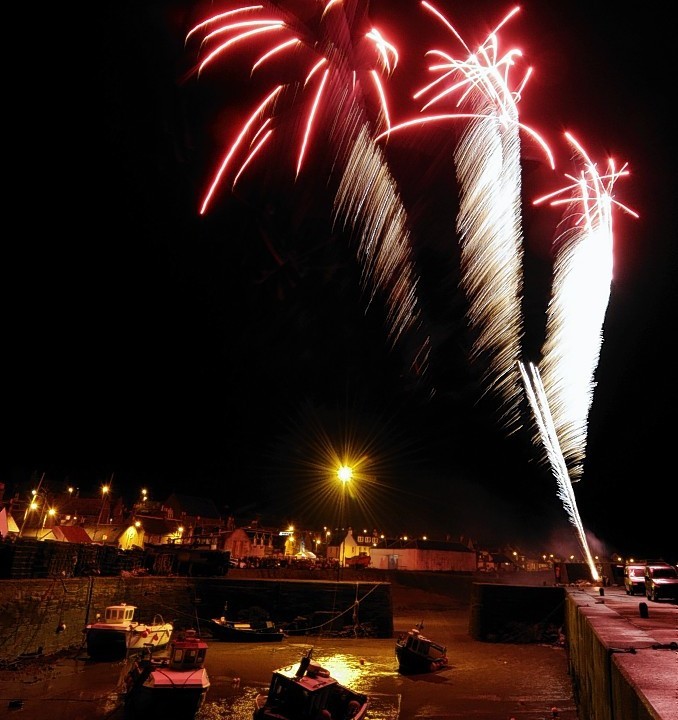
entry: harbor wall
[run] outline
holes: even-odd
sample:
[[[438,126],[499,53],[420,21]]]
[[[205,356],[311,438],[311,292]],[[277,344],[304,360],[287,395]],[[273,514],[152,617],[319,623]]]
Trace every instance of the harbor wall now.
[[[141,576],[137,577],[86,577],[0,581],[0,662],[7,664],[35,654],[48,655],[85,646],[83,628],[109,605],[124,602],[137,606],[140,621],[151,622],[157,613],[166,621],[172,621],[177,629],[205,627],[210,618],[224,616],[226,604],[229,617],[236,618],[254,606],[265,611],[277,622],[291,622],[300,617],[330,619],[333,632],[347,625],[369,627],[374,637],[393,637],[393,610],[390,584],[385,582],[315,580],[249,579]]]
[[[567,591],[565,613],[569,668],[579,717],[595,720],[678,720],[678,703],[676,699],[676,664],[674,648],[662,649],[652,635],[634,626],[605,605],[602,598],[592,605],[590,595],[572,588]]]
[[[469,635],[476,640],[488,642],[510,643],[555,642],[563,631],[565,622],[564,606],[565,588],[558,586],[521,586],[485,583],[474,583],[472,587],[469,620]]]

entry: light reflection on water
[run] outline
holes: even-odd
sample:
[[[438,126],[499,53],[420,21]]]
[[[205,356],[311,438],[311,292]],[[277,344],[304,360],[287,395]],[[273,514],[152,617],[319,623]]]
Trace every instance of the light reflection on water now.
[[[339,683],[370,695],[370,704],[367,717],[371,720],[398,720],[400,712],[401,695],[382,693],[373,691],[379,680],[394,674],[393,662],[389,656],[388,662],[371,662],[358,654],[338,652],[326,647],[327,654],[316,650],[313,655],[314,660],[327,670]],[[231,681],[227,686],[219,688],[220,697],[210,699],[210,692],[203,707],[197,715],[195,720],[251,720],[254,708],[254,701],[257,694],[267,692],[268,685],[255,685]],[[293,663],[284,662],[280,667],[298,667],[296,656]]]
[[[209,698],[196,716],[196,720],[251,720],[254,708],[254,699],[261,688],[245,687],[238,695],[209,702]],[[368,720],[398,720],[400,712],[400,705],[401,699],[400,695],[377,694],[370,695],[370,703],[367,715]]]
[[[395,671],[392,660],[387,664],[371,662],[358,655],[341,653],[336,653],[318,659],[321,665],[330,671],[331,676],[337,679],[339,683],[350,687],[355,690],[369,694],[374,688],[379,680],[386,676],[393,676]]]
[[[196,716],[196,720],[251,720],[254,709],[254,699],[259,692],[259,688],[250,687],[244,689],[237,695],[213,701],[209,701],[209,692],[204,705]]]

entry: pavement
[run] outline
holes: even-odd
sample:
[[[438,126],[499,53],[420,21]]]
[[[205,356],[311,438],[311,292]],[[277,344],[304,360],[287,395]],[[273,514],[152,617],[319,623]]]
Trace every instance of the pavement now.
[[[600,649],[607,652],[610,674],[610,685],[614,689],[616,718],[624,719],[642,717],[627,707],[630,703],[622,697],[622,687],[628,687],[643,710],[643,716],[665,720],[678,720],[678,602],[669,600],[651,601],[642,596],[628,596],[622,587],[600,587],[570,588],[568,592],[580,615],[594,632]],[[589,688],[588,704],[597,703],[599,695]]]

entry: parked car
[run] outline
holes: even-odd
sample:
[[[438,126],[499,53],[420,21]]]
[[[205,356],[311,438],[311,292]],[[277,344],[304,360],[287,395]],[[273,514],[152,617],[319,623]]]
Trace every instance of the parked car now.
[[[624,566],[623,572],[624,586],[627,595],[633,595],[637,592],[640,594],[645,594],[645,563],[629,563]]]
[[[678,600],[678,569],[670,564],[661,562],[646,565],[644,573],[645,587],[645,593],[647,598],[653,601],[658,601],[664,599],[669,599]]]

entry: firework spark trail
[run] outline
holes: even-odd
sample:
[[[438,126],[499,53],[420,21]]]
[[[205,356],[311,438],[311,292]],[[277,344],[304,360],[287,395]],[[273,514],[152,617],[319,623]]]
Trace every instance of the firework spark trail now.
[[[432,50],[427,54],[439,60],[430,70],[437,73],[437,78],[415,94],[415,98],[437,91],[423,109],[461,93],[456,106],[468,111],[453,115],[428,116],[427,120],[438,122],[446,117],[469,120],[455,149],[454,159],[460,188],[460,207],[456,222],[461,244],[461,281],[469,303],[468,317],[476,333],[472,354],[475,359],[485,358],[484,385],[501,399],[501,422],[510,433],[520,426],[521,386],[517,363],[520,357],[523,333],[522,304],[522,259],[520,129],[527,129],[518,121],[517,102],[530,74],[529,69],[515,91],[509,88],[509,74],[521,52],[514,49],[503,55],[499,54],[497,31],[516,13],[517,8],[509,12],[474,54],[452,25],[431,3],[423,2],[423,7],[435,15],[462,45],[468,56],[462,61],[441,50]],[[549,149],[540,141],[552,161]],[[396,126],[401,128],[416,121]]]
[[[566,460],[570,478],[574,481],[581,479],[586,448],[588,417],[595,385],[594,379],[603,341],[602,329],[610,295],[613,267],[613,245],[612,210],[615,205],[637,217],[633,211],[613,199],[612,192],[615,182],[621,177],[627,175],[626,166],[616,171],[613,161],[609,161],[609,171],[602,175],[572,134],[566,133],[566,137],[575,150],[583,167],[579,177],[565,176],[573,182],[565,188],[535,200],[534,205],[549,200],[554,204],[566,205],[561,225],[563,230],[557,241],[559,248],[555,258],[552,292],[547,311],[546,337],[539,366],[559,445]]]
[[[411,264],[406,260],[410,237],[406,224],[407,220],[404,209],[398,198],[395,183],[387,167],[380,148],[372,141],[365,126],[352,146],[346,169],[337,192],[336,206],[360,231],[361,241],[359,253],[363,261],[364,275],[374,278],[378,287],[388,288],[389,323],[392,328],[401,330],[409,327],[412,321],[410,310],[416,303],[416,288],[417,284]],[[424,346],[413,360],[420,368],[428,365],[428,346]],[[364,188],[358,196],[353,189],[361,184]],[[380,252],[375,252],[372,245],[380,245],[384,249]],[[395,344],[399,337],[393,335],[391,343]]]
[[[469,320],[478,333],[473,354],[488,356],[489,362],[485,378],[488,387],[497,389],[504,401],[504,422],[508,428],[517,427],[520,421],[520,386],[524,387],[533,410],[539,433],[558,484],[558,494],[576,530],[594,579],[597,575],[577,508],[569,472],[559,439],[563,432],[563,421],[554,422],[538,369],[532,367],[528,373],[520,359],[523,330],[521,305],[522,275],[521,201],[520,192],[521,179],[519,129],[524,128],[518,119],[517,104],[529,72],[516,92],[509,89],[509,72],[520,53],[514,49],[500,58],[495,30],[477,52],[461,62],[439,50],[430,51],[442,61],[430,69],[439,73],[435,80],[416,94],[415,98],[434,90],[438,93],[425,105],[424,109],[456,94],[462,94],[457,105],[468,111],[455,117],[470,119],[455,150],[455,164],[461,191],[460,207],[457,224],[462,243],[462,283],[469,299]],[[563,322],[556,319],[559,299],[552,302],[548,327],[551,331],[546,360],[550,388],[555,396],[554,371],[571,349],[562,336]],[[599,227],[612,226],[605,219],[607,206],[598,176],[592,179],[595,189],[593,194],[600,207],[585,205],[585,232],[594,237]],[[468,51],[468,46],[447,19],[427,1],[422,5],[439,18]],[[439,122],[455,116],[429,116],[426,121]],[[417,122],[410,121],[393,127],[388,134]],[[595,314],[587,314],[587,326],[596,322]],[[565,264],[561,265],[557,280],[563,280]],[[585,191],[587,184],[575,181],[576,187]],[[514,14],[515,9],[500,23],[499,28]],[[567,453],[571,453],[572,444],[566,444]],[[552,157],[547,147],[542,144],[552,162]]]
[[[202,37],[201,48],[206,55],[197,68],[201,74],[236,49],[252,50],[254,44],[271,43],[253,64],[252,73],[265,64],[275,60],[287,74],[291,69],[283,64],[288,57],[293,68],[301,57],[307,60],[305,77],[276,87],[247,119],[224,156],[205,195],[200,212],[206,212],[222,184],[230,177],[233,186],[279,127],[279,122],[297,107],[304,112],[302,137],[297,151],[296,174],[302,172],[322,121],[326,121],[335,150],[335,167],[345,169],[335,207],[335,221],[344,217],[359,236],[358,256],[363,262],[363,285],[384,292],[388,304],[389,337],[394,345],[419,326],[420,311],[416,293],[416,282],[405,219],[406,213],[393,178],[388,171],[381,151],[373,139],[366,98],[374,94],[379,109],[378,126],[388,130],[390,119],[384,91],[377,70],[390,74],[398,63],[397,50],[374,28],[364,31],[368,0],[331,0],[321,3],[311,1],[303,11],[312,8],[312,18],[307,22],[271,3],[238,7],[211,17],[197,25],[188,33],[187,42],[194,37]],[[426,336],[411,365],[419,373],[425,372],[430,341]],[[370,219],[367,214],[376,210],[381,221]]]
[[[521,307],[522,285],[522,251],[520,213],[520,148],[517,132],[502,132],[498,125],[482,120],[473,120],[462,136],[455,150],[455,162],[461,189],[457,226],[460,237],[462,283],[469,299],[468,316],[477,333],[471,357],[487,356],[488,365],[484,373],[486,384],[503,399],[502,422],[510,431],[518,424],[520,395],[516,392],[518,384],[515,372],[516,360],[520,357],[523,332]]]
[[[571,480],[565,460],[560,447],[557,434],[538,368],[531,363],[526,367],[522,361],[518,361],[518,365],[522,378],[528,400],[532,409],[542,442],[548,456],[553,474],[556,479],[558,489],[557,496],[562,502],[571,522],[577,532],[577,537],[591,572],[592,580],[597,581],[599,577],[595,563],[590,551],[583,525],[579,513]]]

